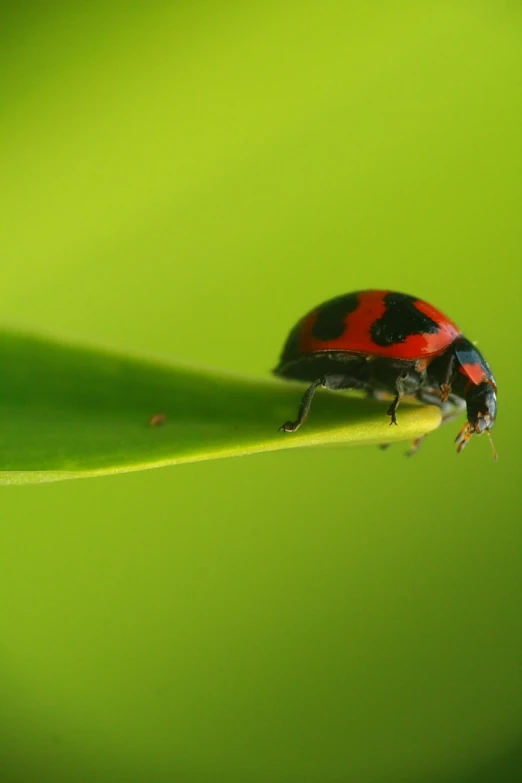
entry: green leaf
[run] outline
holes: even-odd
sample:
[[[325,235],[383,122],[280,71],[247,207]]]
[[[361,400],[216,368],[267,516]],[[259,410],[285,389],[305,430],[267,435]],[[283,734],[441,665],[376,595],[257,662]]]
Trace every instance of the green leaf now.
[[[0,396],[0,484],[34,483],[144,469],[207,459],[303,446],[344,443],[353,445],[387,443],[413,439],[439,426],[441,416],[437,408],[403,404],[400,409],[399,426],[391,427],[385,414],[387,404],[322,390],[317,394],[309,421],[298,433],[286,434],[278,431],[279,424],[295,416],[304,387],[267,378],[253,378],[153,361],[6,331],[0,334],[2,381]],[[165,420],[157,426],[150,425],[152,417]]]

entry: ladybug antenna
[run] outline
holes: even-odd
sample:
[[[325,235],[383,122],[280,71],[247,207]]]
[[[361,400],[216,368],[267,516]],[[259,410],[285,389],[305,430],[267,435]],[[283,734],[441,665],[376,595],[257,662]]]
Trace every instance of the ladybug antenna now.
[[[492,438],[491,433],[489,429],[486,430],[491,446],[494,460],[497,461],[498,459],[498,454],[496,451]]]

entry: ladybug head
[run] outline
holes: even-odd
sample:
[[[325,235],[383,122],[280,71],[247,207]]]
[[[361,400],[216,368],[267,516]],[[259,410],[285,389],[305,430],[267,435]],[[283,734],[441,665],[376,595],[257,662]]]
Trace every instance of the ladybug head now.
[[[467,415],[468,420],[457,436],[456,441],[458,445],[457,451],[459,452],[465,447],[469,440],[474,434],[479,435],[487,431],[492,447],[495,460],[497,457],[491,438],[490,431],[495,422],[497,408],[496,389],[489,380],[476,385],[471,385],[466,396]]]
[[[486,431],[489,436],[493,451],[494,459],[498,458],[491,439],[490,431],[495,422],[497,409],[496,390],[496,383],[490,368],[485,359],[476,346],[464,337],[460,337],[454,344],[454,354],[458,368],[458,375],[463,385],[463,395],[466,401],[468,421],[459,433],[456,439],[458,446],[457,451],[460,452],[466,445],[474,434],[479,435]]]

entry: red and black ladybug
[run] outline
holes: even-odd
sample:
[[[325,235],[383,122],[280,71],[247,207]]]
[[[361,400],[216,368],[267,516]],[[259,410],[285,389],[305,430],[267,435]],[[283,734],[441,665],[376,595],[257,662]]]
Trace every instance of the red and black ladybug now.
[[[360,389],[375,397],[384,391],[395,396],[386,413],[391,417],[390,424],[397,424],[396,412],[403,395],[415,395],[419,401],[440,406],[446,422],[466,407],[468,420],[457,436],[458,452],[462,450],[473,434],[490,433],[496,418],[496,383],[489,366],[482,355],[453,322],[433,306],[412,296],[387,290],[364,290],[336,297],[315,308],[297,323],[288,336],[275,374],[284,378],[312,382],[302,400],[296,421],[287,421],[279,430],[293,433],[306,421],[314,394],[319,385],[331,390]]]

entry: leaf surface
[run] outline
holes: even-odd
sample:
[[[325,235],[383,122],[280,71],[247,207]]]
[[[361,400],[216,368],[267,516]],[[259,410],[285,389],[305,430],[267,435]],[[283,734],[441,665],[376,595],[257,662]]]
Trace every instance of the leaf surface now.
[[[318,391],[309,421],[298,433],[288,434],[277,431],[282,422],[294,418],[305,386],[267,378],[254,378],[150,360],[4,330],[0,335],[2,378],[0,397],[0,484],[35,483],[145,469],[207,459],[306,446],[344,443],[351,445],[388,443],[411,440],[438,427],[441,415],[437,407],[402,404],[399,410],[399,426],[389,426],[385,403],[323,390]]]

